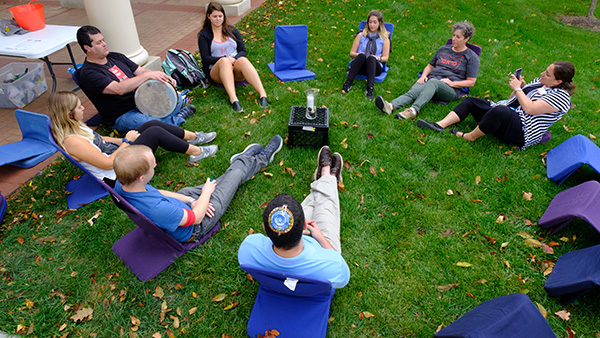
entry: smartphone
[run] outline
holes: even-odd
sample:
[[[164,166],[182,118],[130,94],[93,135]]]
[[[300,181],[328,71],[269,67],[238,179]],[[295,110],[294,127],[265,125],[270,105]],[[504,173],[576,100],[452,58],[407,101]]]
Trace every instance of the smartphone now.
[[[214,181],[216,177],[216,174],[214,174],[210,177],[210,181]]]
[[[518,68],[518,70],[517,68],[514,74],[517,79],[519,79],[521,76],[522,68]]]

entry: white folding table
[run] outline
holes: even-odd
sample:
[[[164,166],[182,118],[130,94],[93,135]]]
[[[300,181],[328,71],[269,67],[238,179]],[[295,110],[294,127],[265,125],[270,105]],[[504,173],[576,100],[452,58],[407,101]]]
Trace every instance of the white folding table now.
[[[77,41],[76,37],[76,33],[79,28],[78,26],[50,25],[45,25],[47,26],[43,29],[22,35],[5,36],[0,33],[0,56],[18,57],[25,58],[34,59],[38,58],[45,62],[52,77],[53,82],[52,91],[56,91],[56,77],[52,65],[73,65],[76,69],[76,64],[69,44]],[[49,55],[64,48],[66,46],[72,63],[54,63],[49,60]]]

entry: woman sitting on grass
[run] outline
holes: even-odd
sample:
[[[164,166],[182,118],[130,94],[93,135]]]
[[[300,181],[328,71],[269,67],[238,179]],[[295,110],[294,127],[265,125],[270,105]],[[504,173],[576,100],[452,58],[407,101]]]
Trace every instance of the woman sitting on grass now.
[[[396,109],[411,104],[412,106],[399,113],[394,114],[396,118],[407,119],[416,116],[423,106],[433,98],[443,101],[452,101],[457,99],[461,88],[469,88],[474,86],[480,65],[480,60],[476,53],[467,47],[467,43],[472,37],[475,30],[473,25],[467,21],[455,23],[452,29],[452,45],[445,45],[439,48],[432,59],[423,71],[421,76],[408,92],[390,102],[385,101],[382,96],[377,96],[374,102],[380,111],[389,115]]]
[[[52,122],[52,132],[56,143],[96,177],[104,180],[113,185],[116,177],[113,167],[114,156],[122,149],[132,144],[142,144],[148,146],[155,152],[159,146],[169,151],[188,154],[190,163],[196,162],[204,158],[214,155],[219,148],[215,145],[200,147],[195,145],[212,141],[216,137],[216,133],[191,132],[159,121],[151,121],[144,123],[139,129],[129,131],[124,138],[120,139],[100,135],[85,125],[83,121],[83,107],[78,97],[71,92],[62,91],[51,94],[49,100],[50,117]]]
[[[492,134],[503,142],[516,145],[522,149],[540,143],[545,132],[568,111],[571,105],[570,97],[576,87],[572,80],[575,73],[574,65],[567,61],[556,61],[546,68],[539,78],[535,79],[526,85],[522,77],[517,79],[513,73],[509,81],[509,85],[513,91],[509,99],[496,103],[482,99],[469,97],[464,100],[443,119],[435,123],[422,120],[417,120],[417,126],[444,133],[446,127],[464,120],[470,113],[478,123],[477,127],[472,131],[468,133],[461,132],[456,129],[449,130],[452,134],[470,141],[474,141],[487,134]]]
[[[367,78],[367,83],[365,93],[367,99],[373,100],[373,89],[375,77],[381,74],[383,70],[383,63],[387,62],[389,57],[390,45],[389,34],[385,27],[382,13],[377,10],[373,10],[369,13],[367,23],[363,31],[356,35],[350,53],[350,57],[353,58],[347,77],[342,89],[341,93],[346,94],[351,88],[353,81],[357,74],[366,74]]]
[[[228,95],[233,110],[239,112],[243,111],[235,91],[235,83],[245,80],[249,82],[259,94],[261,107],[268,106],[267,96],[259,75],[251,62],[247,59],[245,46],[239,31],[233,26],[228,24],[224,10],[221,4],[214,2],[210,2],[207,7],[206,14],[202,29],[198,34],[198,46],[202,60],[204,74],[208,74],[213,83],[222,84]]]

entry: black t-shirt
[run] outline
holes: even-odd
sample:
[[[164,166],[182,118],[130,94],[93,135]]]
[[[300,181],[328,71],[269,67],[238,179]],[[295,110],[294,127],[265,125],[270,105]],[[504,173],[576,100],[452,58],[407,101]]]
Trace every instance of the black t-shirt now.
[[[97,109],[104,123],[109,126],[113,126],[117,118],[129,111],[136,108],[134,97],[135,91],[123,95],[103,94],[102,92],[111,82],[115,81],[119,82],[126,79],[135,77],[134,73],[139,66],[122,54],[112,52],[107,55],[107,63],[103,65],[85,61],[79,72],[79,83],[81,88]]]

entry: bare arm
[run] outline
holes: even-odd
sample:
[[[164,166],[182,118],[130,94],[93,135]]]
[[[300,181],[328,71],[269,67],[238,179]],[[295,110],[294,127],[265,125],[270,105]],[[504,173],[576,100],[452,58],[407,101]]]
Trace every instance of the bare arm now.
[[[126,143],[121,144],[118,149],[109,156],[101,152],[98,148],[93,146],[89,141],[80,136],[70,136],[65,139],[63,144],[67,152],[78,161],[83,161],[103,170],[109,170],[113,169],[113,159],[120,149],[122,149],[130,145]]]
[[[556,112],[559,110],[552,106],[547,102],[543,100],[539,100],[535,101],[530,100],[521,88],[521,81],[512,74],[509,84],[515,93],[521,107],[526,114],[531,115],[538,115]]]
[[[350,53],[350,57],[353,58],[354,58],[360,54],[363,54],[357,52],[360,43],[360,39],[361,33],[357,34],[353,42]]]
[[[214,191],[216,187],[216,181],[212,181],[208,177],[202,189],[202,193],[198,199],[192,203],[192,210],[194,211],[195,217],[193,224],[199,224],[205,216],[213,217],[215,209],[209,201],[211,196]],[[189,197],[176,193],[171,193],[169,194],[176,194],[172,196],[183,201],[184,203],[188,203],[190,199]],[[179,225],[183,225],[188,223],[188,216],[185,212],[184,215]],[[180,199],[182,195],[184,199]]]
[[[439,80],[449,85],[450,87],[455,88],[469,88],[473,87],[476,81],[476,78],[469,77],[465,80],[457,81],[453,81],[447,78],[446,78]]]
[[[428,76],[434,68],[435,67],[430,64],[428,64],[424,69],[421,76],[417,81],[417,83],[422,84],[428,81]]]
[[[163,72],[159,71],[153,71],[142,67],[138,67],[134,73],[134,77],[119,82],[115,81],[111,82],[108,86],[105,87],[102,93],[105,94],[118,95],[122,95],[133,91],[137,89],[140,85],[146,81],[151,79],[158,80],[165,83],[170,83],[176,86],[176,81],[172,78],[167,75]]]
[[[304,230],[307,235],[309,230],[310,231],[310,235],[325,249],[333,249],[332,245],[329,242],[324,236],[321,231],[319,227],[315,222],[314,220],[305,220],[305,224],[308,231]]]
[[[390,46],[390,42],[389,38],[386,38],[384,41],[382,53],[382,55],[379,60],[380,62],[384,63],[388,61],[389,57]]]

